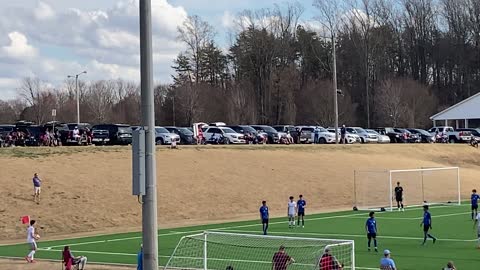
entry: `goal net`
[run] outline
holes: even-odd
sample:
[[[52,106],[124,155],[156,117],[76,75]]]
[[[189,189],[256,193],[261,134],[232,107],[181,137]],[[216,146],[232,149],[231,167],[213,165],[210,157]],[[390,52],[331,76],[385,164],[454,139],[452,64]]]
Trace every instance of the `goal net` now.
[[[377,171],[354,171],[354,206],[361,210],[377,210],[383,208],[390,211],[397,208],[395,193],[395,189],[398,181],[403,189],[403,203],[405,207],[411,207],[420,206],[426,203],[431,204],[461,204],[459,167],[446,167],[444,168],[430,168],[399,170]]]
[[[270,236],[208,231],[204,233],[186,236],[181,239],[173,252],[164,269],[184,269],[253,270],[262,269],[266,270],[277,269],[302,270],[323,269],[355,269],[354,246],[354,240],[343,240]],[[283,256],[273,256],[279,251],[280,247],[284,247],[284,252],[295,260],[283,269],[281,264],[289,263]],[[274,268],[271,267],[276,264]]]

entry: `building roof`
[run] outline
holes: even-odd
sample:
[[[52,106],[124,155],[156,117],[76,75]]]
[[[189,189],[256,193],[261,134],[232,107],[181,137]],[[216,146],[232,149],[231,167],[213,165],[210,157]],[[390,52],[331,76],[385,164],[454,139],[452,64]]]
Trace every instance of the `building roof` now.
[[[480,92],[438,113],[430,117],[431,120],[448,120],[471,119],[480,119]]]

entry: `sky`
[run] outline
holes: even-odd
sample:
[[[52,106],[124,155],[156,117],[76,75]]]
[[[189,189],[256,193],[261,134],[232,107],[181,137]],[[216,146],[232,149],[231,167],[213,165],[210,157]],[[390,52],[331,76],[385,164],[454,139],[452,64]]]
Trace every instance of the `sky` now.
[[[116,79],[139,81],[139,59],[138,0],[0,0],[0,76],[0,99],[6,100],[15,98],[22,79],[26,77],[37,77],[52,87],[61,87],[68,75],[74,75],[84,71],[88,73],[80,76],[82,80]],[[222,48],[228,48],[230,43],[228,35],[234,16],[245,9],[271,8],[275,4],[283,4],[294,0],[152,0],[153,49],[154,59],[154,78],[156,82],[171,83],[172,61],[184,48],[177,40],[177,28],[190,15],[197,15],[214,26],[217,33],[216,41]],[[298,0],[305,8],[304,18],[313,17],[312,0]]]

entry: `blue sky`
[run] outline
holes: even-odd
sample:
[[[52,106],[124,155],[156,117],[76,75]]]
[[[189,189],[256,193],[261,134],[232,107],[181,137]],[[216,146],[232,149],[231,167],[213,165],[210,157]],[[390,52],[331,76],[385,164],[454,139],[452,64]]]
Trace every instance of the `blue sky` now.
[[[0,99],[11,99],[17,96],[21,79],[25,77],[38,77],[51,87],[61,88],[67,76],[84,70],[88,70],[86,80],[122,78],[126,80],[139,81],[138,30],[138,0],[18,0],[12,1],[2,0],[0,12]],[[188,15],[198,15],[212,24],[216,28],[218,44],[225,48],[229,46],[227,20],[245,9],[271,8],[276,4],[282,4],[294,1],[260,0],[226,1],[218,0],[152,0],[153,12],[155,81],[160,82],[169,82],[170,78],[172,61],[179,52],[183,50],[183,46],[176,39],[176,29]],[[311,0],[299,0],[305,9],[302,20],[310,20],[315,12]]]

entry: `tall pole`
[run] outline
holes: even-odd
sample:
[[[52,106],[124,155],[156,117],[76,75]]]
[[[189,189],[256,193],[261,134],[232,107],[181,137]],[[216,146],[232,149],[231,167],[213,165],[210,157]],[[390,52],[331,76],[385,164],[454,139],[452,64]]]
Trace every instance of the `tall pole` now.
[[[143,196],[142,213],[143,251],[143,269],[148,270],[158,270],[158,244],[157,205],[156,172],[155,145],[154,143],[155,135],[155,121],[154,108],[153,77],[152,48],[151,2],[151,0],[140,0],[140,33],[141,95],[142,121],[142,125],[145,130],[145,195]]]
[[[332,32],[332,44],[333,64],[333,88],[334,104],[335,124],[335,141],[337,145],[339,143],[338,132],[338,125],[339,127],[338,120],[338,100],[337,85],[337,81],[336,60],[336,45],[335,34],[336,33]]]
[[[79,104],[80,104],[79,100],[79,96],[78,81],[79,74],[78,74],[76,75],[75,76],[75,81],[76,97],[76,101],[77,119],[77,125],[80,129],[80,111]]]

